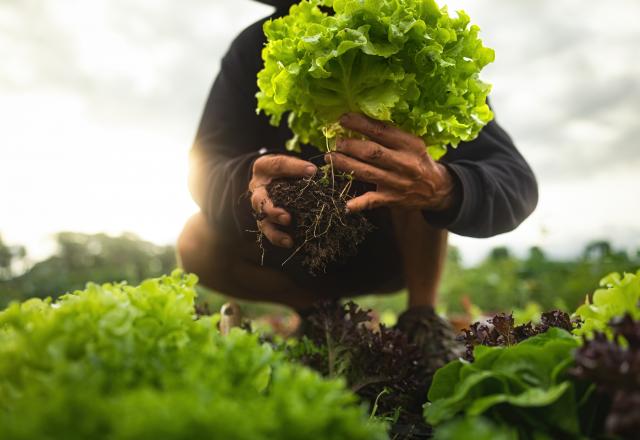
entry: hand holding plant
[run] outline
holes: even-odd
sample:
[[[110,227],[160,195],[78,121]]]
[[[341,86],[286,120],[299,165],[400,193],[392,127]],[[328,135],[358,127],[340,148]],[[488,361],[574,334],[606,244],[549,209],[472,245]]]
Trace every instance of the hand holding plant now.
[[[288,226],[291,221],[291,215],[283,208],[274,206],[266,188],[272,181],[281,178],[293,178],[312,177],[317,171],[316,165],[298,158],[284,155],[267,155],[260,157],[254,162],[252,176],[248,188],[251,194],[251,204],[256,215],[258,227],[262,234],[275,246],[289,248],[293,246],[293,240],[289,235],[279,229],[276,225]]]
[[[377,190],[368,192],[348,201],[347,207],[351,213],[381,207],[394,207],[438,211],[443,211],[454,207],[458,198],[455,181],[445,166],[434,160],[428,154],[424,141],[418,137],[389,124],[377,121],[360,114],[349,113],[341,116],[340,123],[344,129],[364,135],[368,139],[340,138],[336,144],[336,151],[326,155],[325,160],[340,171],[353,174],[354,179],[377,185]]]

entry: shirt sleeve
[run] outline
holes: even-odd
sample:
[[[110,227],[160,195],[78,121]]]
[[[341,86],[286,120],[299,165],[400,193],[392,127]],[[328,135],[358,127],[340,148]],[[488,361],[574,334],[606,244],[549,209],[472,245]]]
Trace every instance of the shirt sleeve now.
[[[493,236],[513,230],[533,212],[538,202],[538,186],[532,170],[515,146],[508,134],[493,120],[483,128],[478,137],[473,141],[460,144],[457,149],[450,149],[441,161],[453,175],[459,187],[459,202],[453,212],[441,213],[423,211],[425,219],[434,226],[447,229],[454,233],[465,236],[481,238]]]
[[[193,197],[210,223],[223,232],[229,234],[241,234],[249,229],[255,229],[256,225],[250,206],[250,200],[247,192],[253,164],[256,158],[263,154],[276,150],[277,128],[271,126],[265,116],[256,114],[256,76],[261,66],[261,51],[264,41],[262,26],[265,20],[261,20],[243,31],[234,41],[221,62],[221,67],[208,97],[190,155],[190,167],[189,186]]]

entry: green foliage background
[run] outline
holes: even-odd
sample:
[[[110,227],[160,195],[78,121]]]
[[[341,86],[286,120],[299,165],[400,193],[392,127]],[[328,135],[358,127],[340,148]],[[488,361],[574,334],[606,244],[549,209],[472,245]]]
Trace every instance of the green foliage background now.
[[[101,283],[126,280],[134,285],[147,278],[169,273],[177,266],[174,246],[160,246],[141,240],[133,234],[125,234],[115,237],[104,234],[86,234],[70,232],[60,232],[54,236],[55,244],[55,252],[50,257],[34,263],[28,261],[28,256],[23,247],[4,243],[0,235],[0,307],[5,306],[9,301],[35,297],[44,298],[48,296],[55,297],[63,293],[83,288],[87,282]],[[22,273],[15,267],[27,266],[26,272]]]
[[[490,251],[487,257],[474,266],[464,266],[459,250],[453,246],[449,248],[448,260],[440,290],[440,308],[454,314],[466,312],[463,305],[465,297],[484,312],[532,309],[530,310],[559,308],[568,311],[574,310],[594,290],[602,276],[613,271],[634,272],[640,267],[640,250],[632,253],[615,248],[607,241],[594,241],[584,247],[583,252],[571,259],[556,259],[549,257],[540,247],[531,248],[525,257],[518,257],[506,248],[496,248]],[[6,244],[0,239],[0,307],[4,307],[12,300],[21,300],[25,298],[55,296],[61,293],[83,288],[88,281],[99,283],[126,280],[133,284],[171,271],[177,264],[173,246],[159,246],[139,239],[131,234],[114,237],[103,234],[90,235],[66,232],[55,235],[56,250],[53,255],[41,261],[30,263],[23,246]],[[406,293],[399,292],[393,295],[359,298],[357,303],[395,316],[405,309]],[[224,297],[213,292],[203,290],[198,301],[207,302],[213,312],[225,301]],[[243,308],[249,315],[275,310],[263,304],[243,304]],[[28,269],[22,273],[17,268],[24,266]],[[539,306],[530,307],[533,302]]]
[[[476,265],[464,266],[458,249],[450,246],[440,291],[440,311],[449,314],[469,313],[464,304],[467,299],[472,303],[474,311],[482,311],[486,313],[516,310],[516,318],[523,314],[523,320],[530,320],[536,311],[555,309],[571,311],[584,302],[586,296],[592,294],[603,276],[614,271],[625,272],[635,272],[640,266],[640,250],[630,252],[614,248],[608,241],[593,241],[585,246],[581,254],[569,259],[558,259],[550,257],[540,247],[532,247],[524,258],[514,254],[506,247],[493,248],[486,257]],[[393,315],[405,308],[407,294],[400,292],[386,297],[368,297],[358,300],[359,304]]]

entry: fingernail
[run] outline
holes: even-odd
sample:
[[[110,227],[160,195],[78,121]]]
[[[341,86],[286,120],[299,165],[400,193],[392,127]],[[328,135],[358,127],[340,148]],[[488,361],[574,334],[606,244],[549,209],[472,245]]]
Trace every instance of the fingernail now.
[[[285,238],[281,240],[281,245],[284,247],[288,248],[292,247],[293,244],[291,239],[289,238]]]
[[[350,209],[347,207],[345,209],[345,214],[347,214],[347,215],[351,213]]]
[[[314,166],[310,165],[305,168],[305,175],[309,177],[310,177],[314,176],[317,170],[318,169]]]
[[[342,115],[339,120],[341,122],[339,123],[344,123],[348,121],[350,117],[349,113],[346,113]]]
[[[278,218],[279,223],[283,225],[287,225],[288,223],[288,216],[285,214],[281,214]]]

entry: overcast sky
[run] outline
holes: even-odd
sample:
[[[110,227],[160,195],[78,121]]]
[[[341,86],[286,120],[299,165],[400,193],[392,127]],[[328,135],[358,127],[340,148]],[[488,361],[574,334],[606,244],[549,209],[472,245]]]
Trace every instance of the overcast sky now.
[[[6,241],[27,244],[35,255],[47,253],[50,233],[62,230],[117,233],[126,230],[158,243],[174,242],[185,219],[197,210],[186,189],[187,156],[204,102],[223,55],[232,39],[242,28],[270,12],[270,8],[247,0],[193,0],[178,2],[167,0],[7,0],[0,2],[0,230]],[[632,249],[640,247],[640,24],[640,3],[636,0],[595,1],[575,0],[453,0],[448,2],[451,12],[462,7],[482,29],[486,44],[496,49],[497,61],[486,70],[485,78],[494,84],[492,99],[498,121],[509,131],[538,176],[541,194],[538,209],[517,231],[487,240],[452,238],[469,261],[474,261],[494,245],[506,244],[521,252],[531,245],[541,245],[556,255],[572,255],[591,239],[602,238]]]

